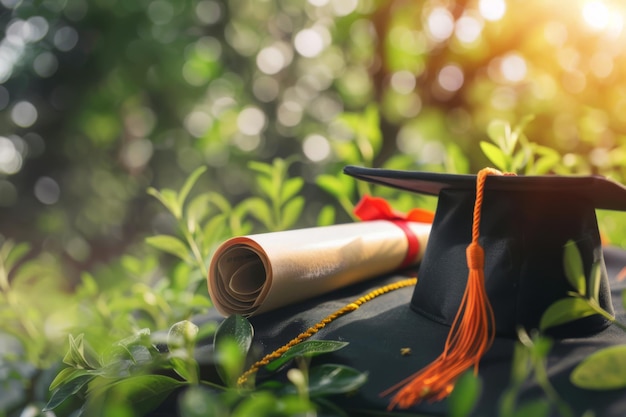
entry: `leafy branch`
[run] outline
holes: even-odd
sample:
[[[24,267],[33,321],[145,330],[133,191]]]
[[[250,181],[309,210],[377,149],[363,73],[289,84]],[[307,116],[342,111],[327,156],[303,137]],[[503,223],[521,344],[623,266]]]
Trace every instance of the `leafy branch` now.
[[[304,185],[304,180],[299,177],[288,178],[288,169],[292,161],[276,158],[271,165],[266,163],[252,161],[247,166],[256,173],[255,181],[260,196],[248,198],[241,203],[251,215],[259,221],[269,231],[281,231],[289,228],[297,222],[303,210],[305,202],[304,198],[299,195]]]
[[[231,316],[220,323],[213,335],[214,360],[219,381],[201,379],[195,354],[198,342],[207,331],[188,321],[181,321],[170,328],[164,344],[159,335],[151,335],[149,329],[143,329],[135,334],[116,343],[108,354],[98,354],[85,339],[83,335],[69,337],[69,348],[63,362],[68,366],[60,371],[50,386],[52,393],[45,410],[54,410],[71,397],[78,395],[86,397],[83,415],[105,415],[113,410],[124,410],[131,415],[140,416],[155,408],[174,391],[182,389],[178,405],[183,417],[196,417],[199,403],[207,405],[207,409],[222,410],[220,415],[243,416],[294,416],[313,414],[318,407],[332,408],[327,396],[352,392],[366,382],[366,375],[343,365],[324,364],[309,369],[308,358],[343,348],[345,343],[326,341],[307,341],[285,354],[280,363],[266,369],[268,375],[276,375],[292,359],[299,365],[287,371],[287,383],[278,379],[267,381],[257,387],[252,383],[242,387],[237,384],[238,377],[243,371],[252,343],[253,327],[243,316]]]
[[[512,127],[509,122],[501,120],[494,120],[487,126],[487,134],[491,142],[481,141],[480,146],[486,157],[499,169],[505,172],[522,173],[528,175],[540,175],[548,173],[556,167],[560,160],[560,155],[556,150],[529,141],[523,131],[526,126],[533,120],[534,116],[526,116],[516,125]]]
[[[564,269],[566,278],[575,290],[569,293],[570,297],[558,300],[548,307],[541,318],[539,327],[542,331],[552,327],[585,317],[598,314],[617,326],[626,331],[626,326],[619,322],[607,311],[600,306],[599,294],[602,272],[600,264],[596,262],[592,267],[588,286],[579,249],[574,241],[568,241],[564,247]]]

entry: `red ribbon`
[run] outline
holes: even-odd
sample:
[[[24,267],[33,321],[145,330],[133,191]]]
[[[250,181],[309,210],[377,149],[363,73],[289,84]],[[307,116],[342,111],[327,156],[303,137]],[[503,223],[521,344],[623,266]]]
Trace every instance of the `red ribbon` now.
[[[410,266],[419,252],[419,242],[418,238],[412,230],[408,227],[407,222],[415,222],[432,223],[434,218],[434,213],[430,211],[417,208],[412,209],[408,213],[404,213],[393,210],[387,201],[382,198],[364,195],[354,209],[354,213],[361,221],[382,220],[387,220],[392,222],[402,229],[407,239],[408,245],[407,252],[404,259],[399,268],[402,269]]]

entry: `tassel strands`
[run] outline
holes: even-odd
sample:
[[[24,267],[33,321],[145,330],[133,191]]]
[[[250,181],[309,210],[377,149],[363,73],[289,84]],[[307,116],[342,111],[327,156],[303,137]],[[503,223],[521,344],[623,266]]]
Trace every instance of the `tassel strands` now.
[[[472,366],[477,374],[479,361],[491,346],[495,336],[495,317],[485,289],[484,280],[484,251],[478,242],[485,181],[488,175],[509,175],[490,168],[485,168],[478,173],[472,227],[472,240],[466,251],[469,274],[467,284],[460,305],[453,322],[441,355],[425,368],[382,393],[383,396],[396,392],[390,403],[389,408],[408,408],[424,400],[431,402],[442,400],[450,394],[458,377]]]

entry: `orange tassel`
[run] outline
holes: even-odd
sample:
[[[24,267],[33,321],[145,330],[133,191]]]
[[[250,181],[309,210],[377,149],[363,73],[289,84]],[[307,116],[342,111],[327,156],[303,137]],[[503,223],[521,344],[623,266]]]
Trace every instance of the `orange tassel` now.
[[[472,366],[477,374],[479,361],[492,344],[495,336],[495,317],[485,289],[484,280],[484,250],[478,243],[485,178],[489,175],[504,175],[495,169],[485,168],[478,173],[472,227],[472,241],[466,251],[469,273],[466,289],[446,341],[443,353],[433,362],[425,368],[384,392],[382,396],[398,391],[390,402],[389,410],[395,407],[408,408],[424,400],[432,402],[441,400],[450,394],[458,377]]]

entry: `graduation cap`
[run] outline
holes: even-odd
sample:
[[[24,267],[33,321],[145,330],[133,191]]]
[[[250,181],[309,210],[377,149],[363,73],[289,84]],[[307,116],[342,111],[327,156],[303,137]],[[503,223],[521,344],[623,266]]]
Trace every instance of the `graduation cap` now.
[[[418,282],[415,288],[398,291],[335,322],[319,334],[319,338],[347,340],[351,345],[333,354],[336,360],[369,372],[370,380],[355,403],[371,408],[388,408],[389,398],[380,400],[381,391],[393,392],[390,406],[440,412],[445,409],[431,402],[445,398],[451,391],[458,375],[473,367],[484,376],[483,410],[492,410],[500,392],[508,385],[511,357],[519,328],[536,329],[546,308],[575,290],[566,275],[563,259],[565,245],[574,243],[580,252],[586,281],[597,268],[599,306],[615,315],[609,282],[626,263],[626,256],[608,251],[614,261],[608,271],[597,223],[595,209],[626,210],[626,187],[597,176],[520,176],[502,175],[494,170],[483,170],[477,175],[460,175],[367,168],[348,166],[343,172],[358,179],[417,193],[438,196],[438,203],[426,252],[417,272]],[[557,341],[550,354],[555,365],[548,369],[558,388],[569,392],[575,407],[583,411],[590,406],[607,411],[619,401],[621,407],[626,406],[625,396],[614,392],[586,392],[570,384],[569,374],[575,365],[588,354],[603,347],[626,342],[626,335],[602,315],[591,315],[550,329],[550,333]],[[277,335],[294,332],[366,289],[366,283],[335,294],[252,320],[258,335],[270,349]],[[400,354],[402,347],[410,347],[412,354],[406,357]],[[619,319],[624,317],[623,307],[618,306]],[[623,289],[616,285],[614,291]]]

